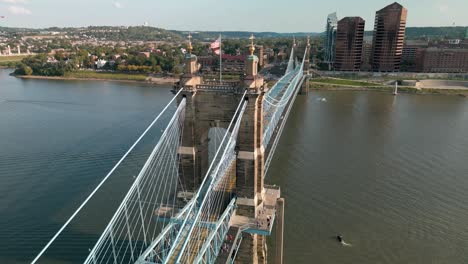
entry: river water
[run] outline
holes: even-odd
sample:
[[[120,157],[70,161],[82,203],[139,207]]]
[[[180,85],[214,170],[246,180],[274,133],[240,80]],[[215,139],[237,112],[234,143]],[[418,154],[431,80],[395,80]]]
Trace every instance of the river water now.
[[[331,92],[314,92],[297,98],[266,179],[268,183],[280,185],[286,201],[285,230],[285,263],[468,263],[468,121],[468,99],[454,96],[422,96],[401,94],[396,97],[384,93],[335,91]],[[155,87],[133,83],[75,81],[21,80],[8,76],[9,70],[0,70],[0,263],[29,263],[93,189],[164,106],[172,96],[169,87]],[[59,240],[64,246],[49,250],[45,263],[81,263],[86,250],[92,246],[132,180],[127,173],[117,173],[70,227]],[[350,246],[341,246],[332,238],[339,232]],[[136,163],[141,161],[148,150],[143,147],[133,158]],[[270,242],[269,253],[274,254],[273,246]]]

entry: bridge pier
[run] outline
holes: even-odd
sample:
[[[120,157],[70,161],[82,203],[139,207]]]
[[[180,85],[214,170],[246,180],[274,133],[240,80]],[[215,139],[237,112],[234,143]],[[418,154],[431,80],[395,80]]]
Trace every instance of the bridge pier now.
[[[275,242],[276,248],[275,264],[283,264],[283,248],[284,226],[284,206],[285,208],[284,198],[281,198],[277,200],[277,208],[276,213],[277,211],[276,232],[276,238]]]

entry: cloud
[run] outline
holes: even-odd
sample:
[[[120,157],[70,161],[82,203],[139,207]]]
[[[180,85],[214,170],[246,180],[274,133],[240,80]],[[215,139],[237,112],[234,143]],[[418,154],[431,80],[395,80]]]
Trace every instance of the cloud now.
[[[8,10],[11,14],[18,15],[30,15],[32,12],[30,10],[23,7],[17,6],[10,6],[9,5]]]
[[[122,3],[118,2],[113,2],[114,7],[119,8],[120,9],[124,7]]]
[[[1,2],[13,4],[27,4],[30,2],[26,0],[1,0]]]

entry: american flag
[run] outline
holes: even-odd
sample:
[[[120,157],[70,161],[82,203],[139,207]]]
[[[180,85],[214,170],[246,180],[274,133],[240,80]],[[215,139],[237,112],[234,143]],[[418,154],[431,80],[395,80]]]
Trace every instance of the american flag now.
[[[219,55],[220,53],[221,40],[221,36],[219,37],[214,42],[210,44],[210,48],[212,49],[215,54]]]

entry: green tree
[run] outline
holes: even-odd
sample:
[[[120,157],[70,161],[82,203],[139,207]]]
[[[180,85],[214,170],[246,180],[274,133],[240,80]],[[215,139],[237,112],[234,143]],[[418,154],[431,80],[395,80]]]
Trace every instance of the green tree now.
[[[155,65],[157,66],[153,66],[153,71],[156,73],[161,73],[162,71],[162,69],[160,65]]]
[[[18,75],[30,75],[34,72],[33,71],[30,67],[23,63],[22,63],[18,65],[17,68],[14,73]]]
[[[23,68],[24,74],[27,75],[32,75],[33,71],[31,68],[31,67],[24,65]]]
[[[173,67],[172,72],[175,74],[181,74],[182,72],[181,68],[179,67]]]

